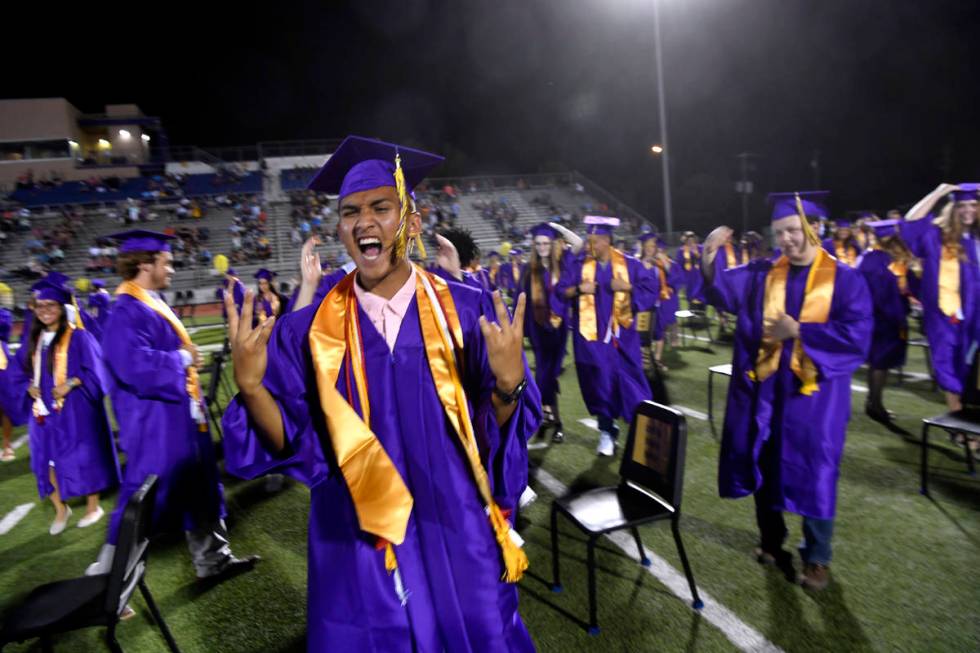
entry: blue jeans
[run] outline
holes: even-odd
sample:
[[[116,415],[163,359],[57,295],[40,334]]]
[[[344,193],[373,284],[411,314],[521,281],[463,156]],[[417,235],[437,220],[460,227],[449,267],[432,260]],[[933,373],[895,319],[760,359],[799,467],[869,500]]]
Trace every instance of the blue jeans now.
[[[803,562],[828,566],[832,558],[832,541],[834,519],[818,519],[802,516],[803,538],[798,547]],[[760,548],[773,555],[780,550],[788,534],[782,511],[771,509],[764,492],[758,491],[755,496],[757,522],[760,532]]]

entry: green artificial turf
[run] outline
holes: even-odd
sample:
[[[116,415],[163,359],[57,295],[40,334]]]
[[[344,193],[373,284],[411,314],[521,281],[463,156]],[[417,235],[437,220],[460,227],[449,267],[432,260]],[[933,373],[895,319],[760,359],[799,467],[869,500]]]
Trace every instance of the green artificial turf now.
[[[831,587],[814,595],[788,582],[779,571],[758,566],[749,555],[756,541],[752,501],[718,499],[716,473],[719,444],[705,421],[689,417],[682,534],[699,588],[785,651],[980,651],[980,586],[975,580],[980,561],[980,482],[966,475],[963,453],[938,432],[933,436],[930,457],[932,499],[919,495],[919,419],[943,412],[941,397],[926,381],[908,381],[899,388],[894,379],[884,398],[907,434],[893,433],[863,416],[864,393],[853,393],[853,413],[841,473]],[[308,491],[294,482],[275,495],[265,492],[263,481],[244,482],[228,478],[225,485],[234,551],[263,555],[256,570],[211,587],[196,580],[180,535],[159,541],[152,550],[147,581],[183,651],[304,651]],[[588,636],[584,537],[561,521],[562,594],[552,594],[548,508],[552,497],[536,480],[531,483],[541,497],[521,515],[520,524],[531,566],[520,586],[521,613],[540,651],[736,651],[736,646],[609,540],[602,540],[597,558],[600,636]],[[105,522],[84,531],[73,527],[84,507],[79,503],[67,532],[53,538],[46,532],[54,513],[49,503],[38,502],[26,447],[22,447],[16,462],[0,466],[0,517],[24,502],[36,504],[25,519],[0,539],[0,612],[8,609],[37,584],[78,575],[95,556],[104,536]],[[595,456],[596,432],[577,421],[586,417],[570,355],[560,384],[566,442],[530,451],[530,461],[575,490],[616,483],[618,462]],[[730,361],[730,349],[722,344],[703,352],[703,342],[666,353],[670,399],[678,405],[705,413],[707,366]],[[164,651],[165,645],[140,598],[133,601],[138,615],[118,628],[119,640],[127,651]],[[640,529],[646,546],[679,571],[681,567],[666,523]],[[102,651],[100,629],[57,637],[56,651]],[[199,345],[219,345],[224,337],[219,329],[195,333]],[[716,378],[716,421],[723,416],[725,379]],[[925,372],[920,349],[911,350],[908,370]],[[788,516],[791,547],[799,536],[799,517]],[[11,651],[40,650],[36,643],[10,646]],[[110,510],[115,498],[109,495],[102,504]],[[861,371],[854,383],[866,385]]]

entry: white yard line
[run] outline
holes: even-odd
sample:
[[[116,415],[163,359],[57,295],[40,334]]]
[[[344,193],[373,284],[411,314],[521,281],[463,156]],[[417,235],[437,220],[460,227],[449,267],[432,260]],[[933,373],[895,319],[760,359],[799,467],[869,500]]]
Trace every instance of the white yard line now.
[[[0,535],[6,534],[15,526],[33,509],[36,504],[32,502],[19,505],[6,515],[0,521]]]
[[[699,594],[705,606],[698,612],[710,623],[719,629],[739,650],[754,653],[783,653],[781,649],[769,641],[759,632],[741,620],[736,614],[714,599],[699,587]],[[645,554],[652,564],[645,569],[676,596],[690,606],[693,600],[686,577],[675,569],[665,560],[652,551],[644,547]],[[538,468],[535,473],[535,480],[549,492],[557,497],[567,494],[568,488],[556,478],[543,469]],[[635,543],[628,531],[619,531],[607,536],[616,545],[630,558],[639,561],[639,554]],[[583,423],[587,420],[578,420]]]
[[[26,433],[12,441],[11,445],[14,450],[18,449],[26,443],[28,439],[28,434]]]

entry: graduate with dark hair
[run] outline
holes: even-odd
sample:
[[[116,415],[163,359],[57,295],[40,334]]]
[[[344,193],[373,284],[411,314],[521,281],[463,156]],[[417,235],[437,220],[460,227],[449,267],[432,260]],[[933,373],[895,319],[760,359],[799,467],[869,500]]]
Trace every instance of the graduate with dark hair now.
[[[99,504],[99,493],[115,488],[119,481],[119,467],[104,401],[102,352],[93,334],[72,324],[67,317],[72,295],[63,285],[43,280],[32,287],[35,316],[18,352],[19,379],[13,379],[13,386],[28,394],[32,402],[28,428],[31,452],[31,466],[36,478],[39,495],[50,499],[57,512],[49,531],[52,536],[63,532],[72,513],[65,501],[74,497],[87,496],[87,511],[77,525],[84,528],[100,520],[105,513]]]
[[[600,432],[596,454],[603,456],[614,456],[619,429],[615,421],[617,417],[630,422],[640,402],[651,399],[651,393],[643,367],[639,335],[636,328],[636,313],[653,309],[659,295],[658,279],[647,270],[639,260],[612,247],[612,232],[620,221],[615,217],[586,216],[584,220],[589,238],[587,249],[578,257],[569,257],[555,291],[570,302],[570,312],[576,369],[583,398],[590,413],[596,416]]]
[[[540,421],[540,398],[524,362],[522,349],[523,295],[519,298],[511,321],[499,296],[441,278],[410,262],[410,242],[420,246],[421,219],[407,193],[443,158],[425,152],[350,135],[309,184],[313,190],[339,196],[339,236],[357,269],[336,282],[322,301],[251,328],[251,304],[247,300],[240,320],[232,318],[229,331],[238,393],[223,417],[227,470],[248,479],[271,472],[286,473],[310,486],[307,645],[309,651],[529,651],[533,645],[518,613],[516,583],[528,563],[511,524],[528,475],[526,442]]]
[[[523,261],[523,250],[519,247],[512,247],[509,252],[509,260],[501,264],[497,277],[497,286],[512,298],[516,298],[517,293],[520,292],[520,281],[526,264]]]
[[[653,347],[652,356],[652,364],[656,366],[660,372],[667,372],[667,367],[662,362],[664,340],[668,332],[673,332],[677,321],[676,312],[679,308],[679,289],[683,282],[682,272],[678,264],[667,256],[666,244],[655,234],[649,233],[640,236],[641,250],[641,262],[653,274],[657,276],[659,288],[658,297],[654,308],[651,312],[650,328],[647,333],[648,339],[643,345]]]
[[[111,307],[111,296],[105,289],[105,283],[103,279],[96,278],[91,280],[92,291],[88,294],[87,308],[89,313],[99,325],[100,331],[103,330]]]
[[[804,541],[799,549],[805,566],[799,582],[810,589],[823,589],[828,583],[839,468],[850,412],[850,376],[866,360],[872,327],[872,305],[866,282],[860,273],[833,258],[820,244],[808,221],[808,216],[822,214],[825,192],[771,194],[773,238],[783,254],[776,260],[760,259],[748,265],[727,269],[719,251],[732,230],[720,226],[706,238],[702,263],[709,303],[737,316],[731,378],[724,422],[719,468],[719,491],[722,497],[738,498],[754,494],[760,542],[756,555],[760,563],[791,565],[791,556],[781,548],[788,534],[783,517],[784,510],[802,515]]]
[[[106,325],[103,347],[110,380],[110,396],[119,427],[119,441],[127,459],[117,504],[109,525],[107,542],[91,572],[107,569],[113,555],[121,519],[128,500],[151,473],[159,476],[152,525],[153,531],[184,530],[196,574],[200,579],[252,567],[257,557],[237,558],[231,552],[224,520],[226,513],[215,453],[208,426],[198,374],[203,358],[181,322],[159,293],[169,287],[174,273],[169,242],[173,237],[151,231],[135,230],[111,236],[120,243],[117,266],[123,281],[115,292],[116,300]],[[234,305],[230,292],[226,300]]]
[[[261,267],[255,272],[254,277],[257,281],[257,291],[255,295],[255,311],[256,319],[261,321],[271,316],[278,317],[284,313],[287,305],[287,300],[275,289],[274,282],[277,273]]]
[[[851,267],[856,267],[858,257],[863,250],[855,238],[851,223],[847,220],[841,219],[834,221],[833,235],[823,241],[822,245],[824,249],[834,256],[842,263]]]

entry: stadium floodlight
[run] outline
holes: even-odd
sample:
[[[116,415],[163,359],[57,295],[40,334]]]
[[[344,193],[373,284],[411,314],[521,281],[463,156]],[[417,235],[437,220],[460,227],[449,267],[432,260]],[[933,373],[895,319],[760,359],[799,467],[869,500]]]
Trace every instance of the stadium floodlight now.
[[[131,138],[131,134],[128,130],[122,129],[120,129],[118,134],[119,134],[120,139],[123,141],[129,141]]]
[[[111,146],[110,142],[104,138],[100,138],[98,141],[98,146],[101,148],[110,148]]]
[[[142,141],[148,143],[151,139],[150,135],[146,134],[142,134],[141,137]]]
[[[71,148],[77,148],[79,144],[76,141],[72,140],[68,140],[68,143]]]
[[[658,155],[662,153],[663,153],[664,149],[661,145],[657,144],[656,144],[651,147],[651,152],[654,154]]]

